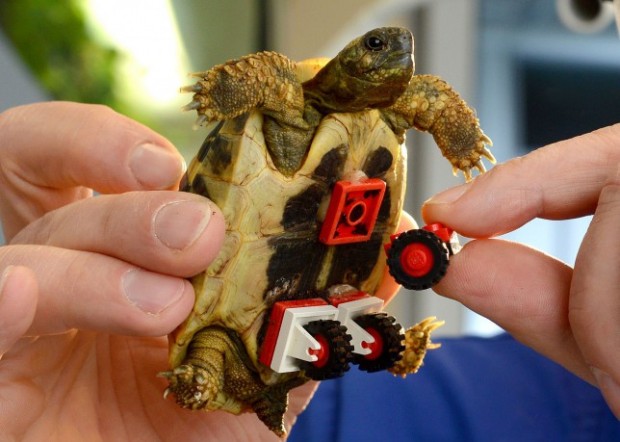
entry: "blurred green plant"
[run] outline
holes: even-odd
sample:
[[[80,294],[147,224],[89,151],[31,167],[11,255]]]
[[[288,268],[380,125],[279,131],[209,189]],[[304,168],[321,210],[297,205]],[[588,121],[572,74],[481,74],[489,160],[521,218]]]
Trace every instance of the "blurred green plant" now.
[[[114,94],[116,64],[120,55],[112,48],[106,47],[96,41],[89,35],[81,0],[61,0],[51,2],[47,0],[0,0],[0,26],[11,41],[24,61],[31,69],[33,73],[54,99],[104,104],[118,108],[118,101]]]

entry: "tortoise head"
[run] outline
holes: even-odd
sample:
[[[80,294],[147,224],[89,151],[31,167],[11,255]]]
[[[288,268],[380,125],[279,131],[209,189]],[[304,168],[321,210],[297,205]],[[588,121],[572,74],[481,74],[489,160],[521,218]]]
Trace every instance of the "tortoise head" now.
[[[413,50],[413,38],[408,29],[393,27],[374,29],[352,41],[312,79],[303,84],[306,99],[322,113],[337,112],[352,112],[370,108],[379,108],[391,105],[406,89],[414,71]]]

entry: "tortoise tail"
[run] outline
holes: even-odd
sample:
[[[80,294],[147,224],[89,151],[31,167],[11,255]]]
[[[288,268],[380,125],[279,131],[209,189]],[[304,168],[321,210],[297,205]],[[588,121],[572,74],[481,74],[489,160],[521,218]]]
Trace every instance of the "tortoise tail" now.
[[[284,438],[287,433],[284,423],[284,415],[288,407],[288,393],[291,389],[301,385],[305,382],[300,378],[294,378],[286,382],[274,385],[268,388],[258,396],[256,400],[252,403],[252,408],[262,422],[274,433],[279,437]]]

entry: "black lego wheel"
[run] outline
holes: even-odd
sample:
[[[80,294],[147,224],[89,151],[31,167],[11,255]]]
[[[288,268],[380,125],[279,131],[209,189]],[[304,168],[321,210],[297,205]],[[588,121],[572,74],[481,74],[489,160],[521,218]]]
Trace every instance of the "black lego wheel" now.
[[[368,372],[375,372],[387,369],[391,367],[401,358],[401,354],[404,349],[403,340],[404,337],[401,326],[395,322],[395,318],[384,313],[372,313],[355,317],[355,322],[363,328],[375,338],[375,342],[364,346],[372,351],[367,355],[354,354],[354,363],[358,364],[359,369]]]
[[[349,364],[352,359],[353,346],[351,344],[351,337],[347,332],[346,328],[339,322],[334,320],[318,320],[307,323],[304,327],[321,345],[321,350],[310,351],[317,356],[318,360],[313,362],[301,361],[300,368],[304,371],[306,376],[314,380],[320,380],[336,378],[342,376],[345,372],[349,370]]]
[[[438,283],[445,274],[449,263],[449,252],[447,247],[440,238],[433,233],[422,229],[413,229],[399,235],[393,242],[387,253],[387,262],[390,273],[398,283],[411,290],[422,290],[427,289]]]

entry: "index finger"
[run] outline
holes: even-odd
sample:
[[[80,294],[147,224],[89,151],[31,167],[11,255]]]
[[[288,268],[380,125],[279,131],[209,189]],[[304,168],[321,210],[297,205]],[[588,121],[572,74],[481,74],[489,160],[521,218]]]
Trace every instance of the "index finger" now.
[[[0,179],[14,185],[21,180],[38,187],[60,189],[82,186],[90,187],[102,193],[116,193],[129,190],[170,189],[177,184],[184,170],[184,162],[174,147],[167,139],[148,128],[103,106],[63,102],[50,102],[17,107],[0,114],[0,163],[2,174]]]
[[[610,173],[615,173],[616,166],[620,161],[620,124],[541,148],[525,156],[511,160],[476,178],[473,182],[450,189],[435,196],[426,202],[423,208],[423,216],[426,222],[442,222],[466,236],[477,238],[494,236],[514,230],[534,218],[557,219],[573,218],[593,213],[601,190]]]

